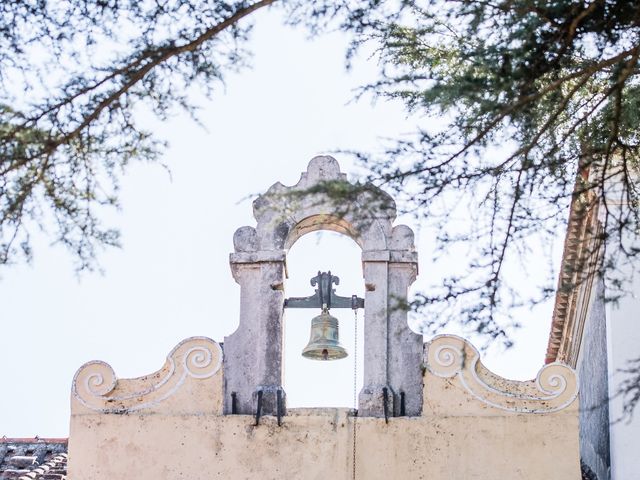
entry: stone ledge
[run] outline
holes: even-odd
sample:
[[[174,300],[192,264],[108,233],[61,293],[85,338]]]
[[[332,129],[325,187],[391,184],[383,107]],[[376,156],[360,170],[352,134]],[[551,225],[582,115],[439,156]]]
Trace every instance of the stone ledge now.
[[[269,250],[265,251],[246,252],[230,253],[230,264],[247,264],[258,263],[281,262],[286,261],[286,252],[283,250]]]
[[[399,250],[371,250],[362,252],[362,262],[378,262],[401,263],[411,263],[418,264],[418,255],[416,251],[410,250],[403,251]]]

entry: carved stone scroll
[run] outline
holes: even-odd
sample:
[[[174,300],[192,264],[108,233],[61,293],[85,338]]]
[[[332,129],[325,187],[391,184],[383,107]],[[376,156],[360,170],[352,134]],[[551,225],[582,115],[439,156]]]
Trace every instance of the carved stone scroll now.
[[[72,397],[85,407],[95,412],[120,414],[155,408],[175,395],[188,379],[203,380],[211,378],[220,370],[222,362],[222,351],[218,343],[206,337],[191,337],[178,344],[169,354],[163,368],[152,374],[134,379],[118,379],[110,365],[101,361],[92,361],[81,366],[74,377],[72,385]],[[196,399],[193,399],[194,407],[198,407]]]
[[[535,380],[523,382],[506,379],[492,373],[480,362],[479,352],[468,342],[462,338],[452,335],[438,335],[425,345],[425,365],[429,372],[438,377],[456,379],[464,389],[475,399],[487,406],[516,413],[550,413],[564,409],[573,403],[578,393],[578,383],[575,371],[567,365],[556,362],[543,366],[537,375]]]

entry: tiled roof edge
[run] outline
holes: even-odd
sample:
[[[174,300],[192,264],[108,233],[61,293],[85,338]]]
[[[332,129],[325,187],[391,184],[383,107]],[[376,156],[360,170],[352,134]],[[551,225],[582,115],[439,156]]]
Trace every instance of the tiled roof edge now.
[[[18,480],[37,480],[41,476],[49,472],[54,469],[59,468],[63,468],[66,476],[66,463],[68,458],[68,454],[63,453],[57,455],[50,460],[34,468],[28,473],[19,477],[18,476]]]
[[[64,444],[68,443],[68,438],[53,438],[35,437],[31,438],[25,437],[8,437],[4,436],[0,438],[0,443],[64,443]]]
[[[562,258],[558,277],[558,282],[552,319],[545,360],[546,364],[556,361],[561,361],[567,363],[566,352],[561,352],[562,345],[571,339],[564,338],[573,331],[573,325],[575,321],[576,303],[579,292],[578,285],[585,281],[591,282],[594,278],[587,278],[587,274],[580,264],[584,259],[583,252],[586,242],[593,241],[594,237],[587,234],[597,230],[598,224],[597,212],[599,205],[595,194],[592,190],[581,193],[577,193],[590,173],[586,170],[578,173],[571,202]]]

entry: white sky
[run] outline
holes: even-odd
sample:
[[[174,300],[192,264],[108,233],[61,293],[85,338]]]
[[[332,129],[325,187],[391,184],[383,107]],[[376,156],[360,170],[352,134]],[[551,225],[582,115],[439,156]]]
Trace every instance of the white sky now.
[[[200,128],[184,115],[152,128],[172,145],[163,159],[172,170],[172,180],[161,167],[145,164],[131,166],[126,175],[122,191],[122,212],[107,215],[122,231],[124,248],[103,253],[100,259],[105,272],[75,275],[68,253],[39,236],[36,241],[34,263],[5,269],[0,280],[0,436],[68,436],[70,383],[76,369],[86,361],[98,359],[110,362],[119,378],[140,376],[160,369],[168,352],[183,338],[203,334],[221,342],[238,324],[239,288],[232,279],[228,263],[235,228],[254,224],[250,201],[240,201],[249,195],[264,192],[273,183],[295,184],[312,156],[342,148],[375,149],[377,140],[413,130],[400,105],[351,101],[354,88],[374,78],[377,66],[362,60],[351,74],[344,71],[345,37],[340,34],[325,35],[311,42],[304,31],[283,27],[275,12],[260,13],[252,39],[253,68],[227,77],[227,88],[205,103],[200,116],[209,131]],[[286,317],[285,382],[289,406],[351,406],[353,393],[353,313],[339,310],[333,312],[341,321],[341,340],[351,354],[347,359],[329,364],[301,359],[299,353],[307,341],[312,311],[289,311]],[[363,294],[359,248],[348,238],[326,233],[308,235],[294,245],[288,258],[287,296],[305,296],[314,293],[308,282],[318,269],[329,270],[341,277],[338,295]],[[525,327],[514,335],[517,344],[512,350],[490,352],[484,363],[497,373],[512,378],[533,378],[542,364],[552,309],[547,304],[521,320]],[[407,220],[418,235],[421,274],[415,288],[430,275],[428,247],[430,232]],[[336,156],[344,172],[355,171],[349,159]]]

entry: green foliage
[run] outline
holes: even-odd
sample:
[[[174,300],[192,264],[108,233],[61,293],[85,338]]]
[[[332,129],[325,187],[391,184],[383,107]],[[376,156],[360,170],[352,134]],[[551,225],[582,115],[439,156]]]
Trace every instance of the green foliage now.
[[[195,117],[197,106],[190,103],[189,92],[196,87],[208,95],[222,82],[225,73],[245,67],[247,63],[246,45],[254,12],[275,4],[287,9],[290,24],[303,23],[316,32],[330,23],[343,22],[351,27],[371,9],[379,8],[381,1],[359,1],[205,0],[122,1],[106,0],[29,0],[25,2],[3,2],[0,6],[0,213],[0,265],[31,257],[30,232],[33,228],[46,229],[51,238],[67,246],[73,254],[79,269],[95,268],[98,249],[118,244],[118,232],[102,225],[99,212],[103,206],[117,206],[119,182],[130,161],[157,161],[165,145],[151,133],[141,128],[136,115],[141,109],[150,110],[162,120],[178,109],[184,109]]]
[[[425,309],[428,327],[437,328],[453,317],[492,337],[507,338],[503,324],[516,306],[535,304],[553,294],[553,277],[534,294],[522,285],[513,285],[504,265],[523,257],[542,254],[540,249],[565,229],[570,200],[577,199],[587,208],[601,204],[604,231],[588,233],[597,237],[597,247],[606,238],[611,246],[617,241],[629,260],[639,252],[625,243],[625,233],[640,229],[638,202],[638,126],[640,31],[640,4],[633,1],[435,1],[406,3],[400,17],[371,21],[362,34],[375,44],[382,68],[379,80],[363,88],[362,93],[402,101],[425,125],[414,137],[390,141],[381,154],[357,153],[374,172],[369,180],[382,184],[404,200],[400,203],[441,234],[438,239],[439,252],[449,255],[464,244],[469,266],[417,298],[415,307]],[[596,247],[583,258],[582,267],[615,277],[615,262],[602,258]],[[615,182],[625,209],[611,208],[604,188]]]
[[[221,80],[224,70],[242,68],[249,25],[238,23],[253,12],[274,2],[265,0],[250,4],[244,1],[171,0],[163,2],[68,0],[56,2],[34,0],[29,2],[3,2],[0,9],[0,106],[0,265],[31,254],[29,232],[35,226],[45,227],[43,219],[47,214],[55,219],[51,236],[72,250],[80,269],[95,267],[97,249],[118,244],[118,231],[102,226],[98,213],[101,206],[117,205],[119,179],[131,160],[156,161],[164,145],[151,134],[138,126],[135,111],[144,106],[163,119],[178,107],[194,112],[186,94],[191,85],[198,83],[208,93]]]
[[[163,119],[176,109],[195,110],[186,93],[195,85],[210,93],[230,70],[246,66],[245,46],[253,13],[274,4],[287,10],[290,23],[306,25],[313,34],[328,28],[339,28],[353,36],[353,45],[346,53],[349,60],[365,43],[374,46],[381,68],[380,77],[360,92],[403,102],[422,127],[414,136],[389,141],[378,154],[357,153],[372,172],[368,180],[392,191],[406,210],[411,211],[436,233],[438,253],[468,257],[468,270],[457,272],[416,299],[415,307],[428,309],[426,329],[456,318],[493,338],[507,338],[503,321],[514,307],[536,302],[554,293],[553,285],[542,285],[536,294],[510,282],[506,265],[514,259],[541,254],[541,246],[565,228],[568,205],[574,199],[586,208],[603,203],[604,229],[593,233],[600,240],[618,241],[629,259],[639,250],[623,243],[624,232],[640,229],[637,171],[638,167],[640,4],[634,1],[518,1],[300,0],[170,0],[162,1],[33,0],[0,3],[0,203],[0,265],[30,255],[29,231],[51,212],[56,222],[50,235],[70,248],[82,269],[94,267],[98,248],[118,244],[118,233],[100,224],[100,207],[117,205],[119,180],[132,160],[158,160],[164,144],[137,124],[135,110],[143,106]],[[611,209],[603,192],[614,179],[627,208]],[[608,272],[617,264],[612,259],[601,260],[595,248],[582,266]],[[333,186],[334,197],[354,194]]]

